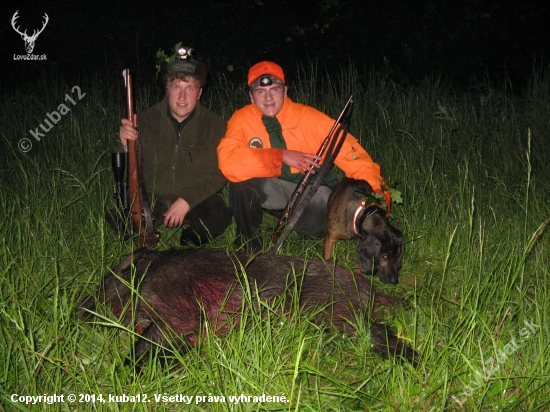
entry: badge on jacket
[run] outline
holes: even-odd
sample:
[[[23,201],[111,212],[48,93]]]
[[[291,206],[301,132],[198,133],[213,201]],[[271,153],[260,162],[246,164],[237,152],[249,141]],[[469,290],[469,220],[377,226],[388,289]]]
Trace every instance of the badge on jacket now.
[[[249,140],[249,146],[253,148],[257,148],[259,149],[263,148],[263,141],[258,137],[254,137]]]

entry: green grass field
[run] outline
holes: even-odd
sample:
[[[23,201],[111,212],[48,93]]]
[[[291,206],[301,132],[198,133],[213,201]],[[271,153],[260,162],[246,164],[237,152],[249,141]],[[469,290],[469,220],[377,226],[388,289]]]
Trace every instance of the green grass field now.
[[[192,410],[393,411],[494,410],[529,411],[550,409],[549,251],[550,193],[550,112],[550,75],[534,72],[528,89],[515,91],[506,81],[500,84],[476,83],[468,90],[459,92],[435,78],[415,86],[402,86],[385,77],[350,68],[330,77],[318,68],[299,68],[299,80],[290,84],[290,98],[311,105],[335,117],[351,93],[356,97],[350,129],[380,166],[387,183],[402,192],[404,203],[393,207],[392,223],[403,231],[406,241],[404,264],[397,287],[373,280],[380,291],[405,298],[408,307],[395,306],[385,314],[386,321],[422,355],[419,367],[382,359],[373,352],[367,328],[358,327],[357,334],[343,335],[321,329],[311,322],[311,312],[282,319],[277,314],[277,301],[268,315],[246,311],[251,327],[220,338],[207,334],[198,347],[186,354],[173,354],[181,368],[174,369],[152,359],[137,377],[124,361],[130,354],[133,335],[112,317],[94,326],[76,318],[79,299],[93,292],[104,274],[136,245],[120,241],[105,224],[103,213],[114,205],[110,153],[116,144],[119,121],[125,114],[122,76],[86,77],[72,83],[49,75],[0,96],[2,119],[0,146],[0,201],[3,211],[0,220],[0,410],[157,411]],[[211,84],[202,102],[225,118],[248,101],[245,87],[217,77]],[[322,242],[290,236],[281,253],[320,259]],[[160,98],[156,86],[135,85],[136,110],[146,108]],[[341,242],[334,253],[340,265],[354,267],[356,242]],[[235,232],[233,225],[210,246],[231,250]],[[160,249],[172,248],[179,237],[176,230],[163,230]],[[25,396],[63,395],[63,403],[51,403],[51,396],[33,405]],[[37,129],[51,119],[48,133]],[[279,398],[261,403],[262,394]]]

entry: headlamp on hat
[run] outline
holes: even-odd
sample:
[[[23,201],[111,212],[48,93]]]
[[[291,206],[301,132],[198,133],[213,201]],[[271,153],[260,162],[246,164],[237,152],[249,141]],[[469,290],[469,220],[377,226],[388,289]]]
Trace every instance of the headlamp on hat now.
[[[270,75],[262,75],[250,85],[250,90],[253,91],[257,86],[265,87],[273,85],[274,83],[279,85],[284,86],[283,82],[282,82],[274,76]]]
[[[165,83],[168,76],[179,75],[188,75],[196,77],[200,82],[201,86],[205,86],[207,80],[208,72],[206,66],[201,62],[196,60],[192,57],[193,49],[189,47],[183,47],[181,42],[174,46],[174,53],[168,57],[160,48],[157,54],[157,69]]]
[[[257,81],[267,76],[267,77],[271,78],[272,83],[274,81],[284,86],[285,82],[285,78],[284,73],[281,67],[277,64],[273,62],[267,61],[263,61],[256,64],[250,68],[248,75],[248,79],[247,83],[249,86],[251,91],[258,86],[264,86]],[[269,80],[264,80],[265,83]],[[264,84],[267,86],[268,84]]]
[[[178,54],[180,59],[186,59],[189,57],[190,59],[193,51],[193,48],[181,47],[179,49],[178,47],[177,54]]]

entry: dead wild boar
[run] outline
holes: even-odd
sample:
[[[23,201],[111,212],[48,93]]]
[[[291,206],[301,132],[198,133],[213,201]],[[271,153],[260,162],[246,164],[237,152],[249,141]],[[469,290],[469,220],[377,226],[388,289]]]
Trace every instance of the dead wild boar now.
[[[298,293],[301,308],[320,308],[314,320],[340,331],[354,332],[351,322],[355,322],[360,314],[367,315],[372,303],[391,303],[393,298],[375,295],[370,281],[361,275],[355,275],[345,268],[314,260],[307,261],[305,269],[303,258],[267,254],[254,256],[249,253],[231,253],[223,250],[209,249],[155,251],[140,249],[127,257],[115,267],[114,272],[105,277],[96,296],[89,297],[81,306],[80,313],[83,318],[92,318],[90,311],[97,312],[103,303],[112,309],[115,316],[121,317],[124,324],[133,328],[140,337],[136,340],[135,353],[137,359],[149,350],[152,341],[164,347],[171,347],[166,337],[182,351],[192,347],[200,336],[206,320],[209,330],[222,334],[229,330],[230,324],[238,325],[243,301],[243,288],[250,288],[253,299],[259,296],[263,301],[286,295],[286,302],[291,302],[294,292]],[[399,355],[413,363],[418,355],[383,325],[374,322],[371,327],[374,349],[384,357],[394,354]],[[135,303],[133,309],[127,309],[132,298]]]

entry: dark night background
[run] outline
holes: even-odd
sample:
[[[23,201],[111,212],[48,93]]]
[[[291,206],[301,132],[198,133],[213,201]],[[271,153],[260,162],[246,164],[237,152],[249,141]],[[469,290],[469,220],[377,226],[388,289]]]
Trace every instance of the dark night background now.
[[[22,82],[28,82],[44,73],[69,79],[75,75],[93,72],[101,76],[119,76],[121,68],[130,67],[140,81],[152,80],[155,74],[154,55],[159,48],[169,51],[178,42],[194,47],[198,55],[215,71],[242,82],[250,65],[265,58],[277,61],[291,74],[297,60],[306,63],[317,60],[330,71],[352,62],[361,67],[388,72],[394,80],[414,82],[431,75],[440,75],[457,85],[467,85],[471,79],[489,77],[502,80],[507,76],[511,84],[522,84],[535,68],[542,69],[547,66],[550,47],[550,32],[547,27],[550,17],[548,1],[443,0],[439,1],[355,0],[261,0],[205,1],[195,0],[155,2],[147,1],[125,2],[115,1],[79,2],[68,0],[11,3],[2,7],[2,41],[0,47],[3,68],[0,88],[5,91]],[[13,54],[26,54],[23,41],[11,26],[11,17],[19,9],[18,25],[29,33],[41,27],[43,12],[49,14],[49,23],[37,40],[33,55],[47,54],[47,62],[14,61]]]

